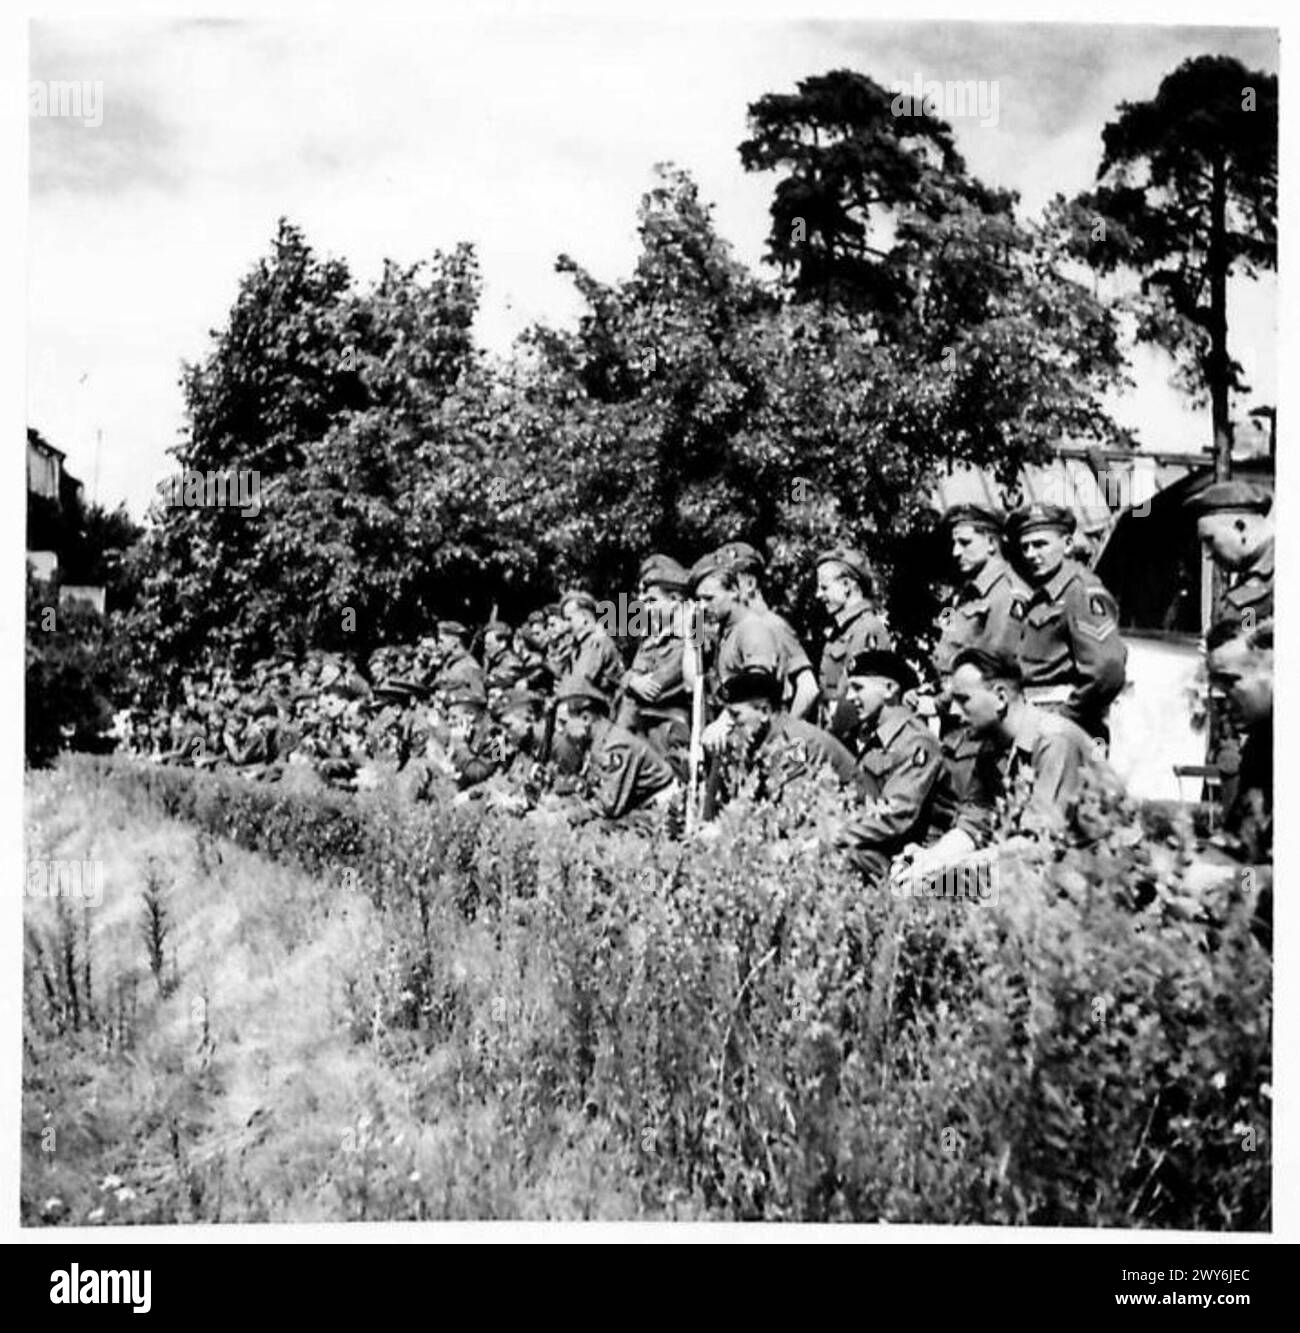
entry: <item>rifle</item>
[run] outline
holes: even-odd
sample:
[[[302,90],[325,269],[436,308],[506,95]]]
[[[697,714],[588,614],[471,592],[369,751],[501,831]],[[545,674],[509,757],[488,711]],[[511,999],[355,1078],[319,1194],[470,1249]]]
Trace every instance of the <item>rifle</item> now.
[[[705,705],[704,696],[704,667],[698,604],[692,603],[688,616],[686,650],[690,653],[693,676],[691,694],[691,731],[688,766],[688,782],[685,817],[685,829],[688,836],[693,832],[700,816],[699,801],[704,752],[703,739]]]

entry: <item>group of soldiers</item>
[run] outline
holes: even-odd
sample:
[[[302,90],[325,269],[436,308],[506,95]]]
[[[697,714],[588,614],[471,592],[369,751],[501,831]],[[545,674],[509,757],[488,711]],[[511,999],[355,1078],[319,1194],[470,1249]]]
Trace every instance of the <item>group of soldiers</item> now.
[[[1118,785],[1107,762],[1108,712],[1126,683],[1126,654],[1115,600],[1094,572],[1072,555],[1073,512],[1034,502],[1006,515],[972,503],[954,506],[942,518],[954,568],[952,591],[936,624],[929,663],[908,661],[892,641],[873,567],[860,551],[841,545],[816,556],[816,594],[829,620],[821,659],[814,664],[789,621],[766,602],[764,556],[747,542],[730,542],[687,566],[668,554],[653,553],[640,564],[636,603],[646,627],[628,661],[596,599],[575,589],[513,628],[494,617],[477,638],[460,622],[443,620],[432,638],[375,652],[364,675],[337,656],[265,662],[242,684],[216,673],[188,690],[177,714],[131,719],[127,744],[159,762],[230,763],[269,781],[314,780],[356,789],[392,781],[412,798],[487,799],[514,809],[555,808],[574,819],[638,824],[666,817],[706,833],[719,809],[742,797],[778,799],[795,778],[813,776],[843,794],[838,840],[872,883],[897,882],[900,874],[933,876],[1005,842],[1072,825],[1085,787]],[[1271,863],[1272,750],[1272,497],[1245,482],[1210,485],[1193,498],[1200,539],[1224,575],[1224,588],[1206,647],[1207,678],[1243,748],[1218,851],[1229,860]]]

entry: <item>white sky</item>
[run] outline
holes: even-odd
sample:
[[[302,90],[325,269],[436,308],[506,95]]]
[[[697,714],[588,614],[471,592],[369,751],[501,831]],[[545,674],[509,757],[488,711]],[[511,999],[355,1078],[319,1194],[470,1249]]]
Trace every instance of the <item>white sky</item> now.
[[[635,256],[635,208],[656,161],[671,160],[694,173],[724,235],[750,265],[759,265],[774,176],[746,176],[738,164],[747,104],[767,92],[792,91],[797,78],[847,66],[887,83],[922,78],[998,80],[999,124],[954,123],[959,145],[976,175],[1020,191],[1027,211],[1092,183],[1103,125],[1121,99],[1144,100],[1184,57],[1210,52],[1236,55],[1249,66],[1277,71],[1277,41],[1270,30],[936,23],[641,21],[543,17],[418,24],[349,12],[349,20],[239,22],[61,20],[32,26],[30,78],[102,81],[105,119],[98,129],[56,118],[32,120],[30,146],[28,421],[69,454],[68,467],[93,488],[96,430],[103,431],[97,497],[141,512],[183,423],[178,364],[206,351],[208,331],[223,322],[241,277],[266,250],[280,214],[303,226],[311,244],[370,279],[385,256],[408,263],[464,239],[476,243],[487,285],[478,337],[498,351],[533,320],[568,321],[579,306],[553,262],[564,251],[607,280],[626,274]],[[1201,448],[1209,439],[1208,413],[1192,413],[1166,383],[1168,364],[1152,354],[1137,365],[1140,388],[1119,410],[1151,448]],[[1231,290],[1232,347],[1256,385],[1244,406],[1275,401],[1275,283],[1272,277]]]

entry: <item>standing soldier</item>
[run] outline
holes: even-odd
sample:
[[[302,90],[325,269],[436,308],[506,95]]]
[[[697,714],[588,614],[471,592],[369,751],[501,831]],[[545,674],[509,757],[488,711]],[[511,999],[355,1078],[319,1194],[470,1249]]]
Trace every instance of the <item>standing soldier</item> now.
[[[809,657],[793,627],[787,619],[768,605],[761,584],[765,563],[759,551],[748,542],[736,541],[724,544],[713,555],[725,567],[734,571],[740,600],[750,613],[767,624],[779,643],[783,660],[796,666],[793,671],[787,666],[787,679],[793,682],[793,690],[787,696],[788,709],[794,717],[811,719],[815,711],[818,683]],[[808,675],[806,679],[799,678],[803,663],[807,664]]]
[[[484,629],[483,666],[487,687],[490,693],[507,691],[519,681],[524,673],[524,667],[512,648],[512,632],[510,626],[500,620],[491,620]]]
[[[763,607],[753,608],[744,598],[741,574],[716,551],[700,559],[691,570],[691,585],[705,615],[706,629],[717,635],[718,646],[713,665],[717,688],[721,689],[730,677],[745,667],[758,665],[777,672],[782,685],[783,699],[793,717],[804,718],[813,710],[817,697],[817,684],[809,658],[785,620]]]
[[[876,649],[859,652],[847,666],[847,693],[858,721],[859,769],[866,781],[866,806],[851,816],[840,839],[873,884],[884,884],[891,859],[909,843],[923,840],[942,769],[939,740],[902,698],[920,683],[909,664],[896,652]]]
[[[1107,740],[1106,713],[1124,685],[1127,652],[1118,629],[1118,611],[1113,597],[1094,573],[1065,555],[1075,521],[1070,509],[1036,502],[1015,511],[1007,521],[1007,534],[1021,554],[1031,588],[1016,650],[1023,673],[1026,700],[1060,713],[1098,739]]]
[[[838,547],[818,555],[816,571],[816,594],[832,620],[820,662],[821,724],[840,740],[854,736],[858,722],[851,702],[845,697],[846,667],[859,653],[873,649],[892,649],[891,635],[874,604],[874,584],[869,563],[862,552],[848,547]]]
[[[684,679],[685,636],[683,595],[689,586],[689,574],[677,561],[666,555],[654,554],[641,563],[639,583],[639,600],[651,626],[641,639],[631,665],[622,680],[623,695],[618,716],[618,723],[646,739],[671,762],[679,778],[685,777],[686,752],[690,739],[690,697]]]
[[[560,610],[570,632],[573,647],[569,674],[586,679],[599,691],[612,696],[623,676],[624,664],[619,650],[597,619],[598,604],[588,592],[571,590],[561,598]]]
[[[454,620],[443,620],[438,624],[438,642],[442,658],[436,681],[436,691],[446,694],[468,690],[486,696],[486,686],[483,669],[469,652],[467,645],[469,634],[464,624]]]
[[[975,647],[994,652],[1016,651],[1021,633],[1021,626],[1031,594],[1029,588],[1002,555],[1001,536],[1005,520],[1002,514],[980,505],[963,504],[950,507],[942,518],[960,581],[938,618],[938,640],[933,656],[934,667],[941,677],[949,676],[955,656],[964,648]]]
[[[1215,483],[1189,498],[1185,505],[1197,516],[1197,535],[1209,555],[1231,581],[1216,606],[1214,619],[1235,618],[1248,632],[1273,618],[1274,550],[1274,523],[1270,493],[1242,480]]]

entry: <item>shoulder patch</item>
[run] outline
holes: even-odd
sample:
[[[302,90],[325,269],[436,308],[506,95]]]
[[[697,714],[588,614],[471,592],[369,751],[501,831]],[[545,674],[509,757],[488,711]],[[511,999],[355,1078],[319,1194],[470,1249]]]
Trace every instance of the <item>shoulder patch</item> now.
[[[1096,616],[1107,619],[1111,619],[1111,611],[1108,596],[1094,592],[1089,595],[1088,606],[1091,613]]]
[[[928,747],[923,744],[919,744],[915,749],[912,758],[912,763],[914,767],[923,768],[929,763],[929,752]]]
[[[1024,619],[1027,611],[1027,604],[1026,600],[1020,597],[1014,597],[1010,604],[1009,613],[1012,618],[1019,621]]]

